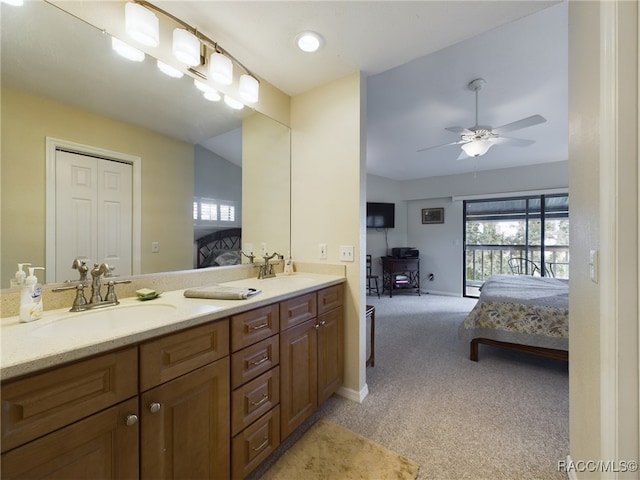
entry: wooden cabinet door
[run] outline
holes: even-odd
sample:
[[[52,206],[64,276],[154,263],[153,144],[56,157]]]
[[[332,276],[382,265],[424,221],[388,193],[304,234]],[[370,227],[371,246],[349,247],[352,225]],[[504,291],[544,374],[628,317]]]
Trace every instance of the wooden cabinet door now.
[[[317,407],[317,333],[315,320],[310,320],[280,333],[281,411],[281,439],[285,438],[297,428]]]
[[[150,479],[188,478],[193,479],[228,479],[230,475],[230,359],[226,357],[155,388],[141,395],[141,478]]]
[[[321,404],[329,398],[343,383],[343,372],[344,368],[343,353],[343,321],[342,308],[337,308],[327,313],[318,316],[318,350],[317,354],[318,358],[318,404]]]
[[[50,479],[138,479],[138,431],[139,422],[130,421],[127,426],[127,417],[138,413],[138,405],[137,398],[133,398],[3,454],[1,463],[3,479],[45,478]]]

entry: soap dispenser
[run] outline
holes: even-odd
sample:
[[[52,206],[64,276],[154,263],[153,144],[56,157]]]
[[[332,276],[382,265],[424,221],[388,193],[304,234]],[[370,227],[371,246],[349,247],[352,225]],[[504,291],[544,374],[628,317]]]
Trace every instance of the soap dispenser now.
[[[44,267],[28,267],[29,275],[26,279],[22,287],[21,295],[20,312],[19,314],[21,322],[28,322],[40,319],[42,316],[43,311],[42,294],[42,285],[38,283],[37,277],[35,275],[35,270],[44,270]]]
[[[290,253],[289,251],[285,260],[284,267],[284,274],[288,275],[293,273],[293,265]]]
[[[14,286],[22,286],[25,282],[26,274],[23,269],[24,266],[29,266],[32,264],[30,263],[18,263],[18,269],[15,274],[15,280],[12,280],[11,284],[12,288]]]

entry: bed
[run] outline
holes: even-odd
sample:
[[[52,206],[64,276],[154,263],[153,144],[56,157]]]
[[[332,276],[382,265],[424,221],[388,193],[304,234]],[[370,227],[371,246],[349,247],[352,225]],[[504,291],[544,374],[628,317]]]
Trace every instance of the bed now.
[[[202,268],[218,266],[235,265],[241,263],[241,228],[232,228],[216,231],[206,235],[196,240],[196,264],[197,268]]]
[[[459,338],[470,341],[470,360],[478,361],[479,344],[492,345],[568,361],[568,281],[560,279],[520,275],[493,275],[486,280],[482,287],[478,302],[467,316],[459,329]]]

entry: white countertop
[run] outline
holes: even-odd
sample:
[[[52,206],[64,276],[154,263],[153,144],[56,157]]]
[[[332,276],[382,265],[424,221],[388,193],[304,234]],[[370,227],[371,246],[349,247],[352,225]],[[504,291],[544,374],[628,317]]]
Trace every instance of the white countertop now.
[[[297,273],[292,275],[279,275],[274,278],[259,280],[254,278],[220,283],[224,285],[261,289],[261,293],[244,300],[208,300],[183,297],[184,289],[164,292],[157,299],[142,302],[136,298],[120,299],[120,305],[93,310],[99,312],[127,307],[140,306],[140,312],[144,311],[144,306],[167,305],[166,311],[157,317],[150,315],[142,315],[134,321],[126,323],[120,322],[106,329],[101,325],[93,324],[88,313],[86,325],[60,336],[49,325],[69,319],[73,316],[84,316],[85,312],[70,313],[68,308],[53,310],[45,311],[42,319],[27,323],[21,323],[18,316],[3,318],[0,324],[0,380],[5,380],[75,360],[131,345],[159,336],[226,317],[332,285],[343,283],[346,279],[342,276],[306,273]]]

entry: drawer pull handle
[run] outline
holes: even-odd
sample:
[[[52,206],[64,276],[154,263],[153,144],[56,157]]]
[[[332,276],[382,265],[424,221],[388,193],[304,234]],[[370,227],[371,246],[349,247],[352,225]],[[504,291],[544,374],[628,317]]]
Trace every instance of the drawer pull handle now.
[[[268,323],[265,322],[265,323],[260,324],[255,326],[251,326],[250,329],[253,330],[257,330],[268,327]]]
[[[253,406],[257,406],[260,405],[266,401],[267,401],[269,397],[268,396],[267,394],[263,394],[263,395],[259,401],[255,402],[251,402],[252,407]]]
[[[154,402],[149,405],[149,409],[150,413],[157,413],[161,408],[161,404],[157,402]]]
[[[320,328],[320,324],[315,324],[314,327],[315,329],[319,329]]]
[[[249,363],[253,366],[256,366],[261,364],[268,360],[270,360],[269,359],[268,355],[265,355],[264,357],[257,361],[256,361]]]
[[[125,421],[126,426],[132,426],[136,424],[138,420],[138,416],[134,414],[130,414],[126,416]]]
[[[269,438],[265,437],[263,443],[256,447],[252,447],[252,451],[256,452],[264,448],[268,443],[268,439]]]

